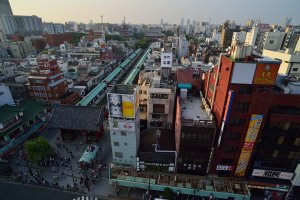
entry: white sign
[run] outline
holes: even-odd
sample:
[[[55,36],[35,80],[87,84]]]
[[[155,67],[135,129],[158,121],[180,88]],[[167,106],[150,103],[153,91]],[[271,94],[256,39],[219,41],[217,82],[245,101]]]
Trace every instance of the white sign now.
[[[125,131],[134,132],[135,130],[135,125],[134,121],[126,121],[126,120],[124,121],[111,119],[109,125],[110,125],[110,129],[115,130],[121,130]]]
[[[277,171],[268,170],[254,169],[252,173],[252,176],[264,177],[271,178],[279,179],[290,180],[293,178],[294,173],[285,172]]]
[[[232,166],[221,165],[217,165],[216,170],[221,171],[231,171],[232,170]]]

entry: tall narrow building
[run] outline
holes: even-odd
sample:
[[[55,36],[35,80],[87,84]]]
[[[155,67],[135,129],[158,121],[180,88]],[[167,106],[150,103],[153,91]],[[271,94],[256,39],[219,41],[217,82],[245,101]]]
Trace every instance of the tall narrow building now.
[[[0,15],[13,15],[13,13],[10,5],[9,0],[0,0]]]

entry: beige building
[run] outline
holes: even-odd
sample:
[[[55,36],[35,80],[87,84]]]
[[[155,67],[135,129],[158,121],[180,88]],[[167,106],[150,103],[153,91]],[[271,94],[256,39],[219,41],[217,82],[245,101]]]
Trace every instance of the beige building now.
[[[300,51],[296,51],[292,52],[288,49],[287,49],[284,51],[275,51],[263,49],[263,56],[269,57],[277,60],[281,60],[282,62],[280,66],[279,71],[278,73],[283,74],[285,74],[295,76],[300,76]]]

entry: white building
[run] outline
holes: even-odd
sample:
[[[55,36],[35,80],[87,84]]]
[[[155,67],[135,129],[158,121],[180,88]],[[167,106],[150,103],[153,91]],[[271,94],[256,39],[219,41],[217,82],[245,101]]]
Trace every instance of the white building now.
[[[108,103],[109,119],[108,118],[110,132],[112,151],[113,159],[113,163],[124,166],[136,168],[137,160],[137,152],[139,147],[140,141],[140,123],[138,98],[139,86],[116,85],[113,92],[107,94]]]
[[[13,64],[9,62],[2,62],[4,63],[0,63],[0,81],[3,80],[8,79],[6,78],[11,78],[15,76],[15,71],[16,67],[15,64]]]
[[[189,41],[187,41],[185,36],[184,35],[180,35],[178,38],[178,53],[177,51],[178,58],[181,58],[182,56],[186,56],[188,55]]]
[[[285,36],[285,33],[283,32],[267,32],[264,36],[263,49],[272,50],[277,50],[281,49],[282,44]]]
[[[257,37],[259,28],[255,26],[253,27],[252,28],[250,32],[247,32],[245,41],[245,45],[255,46],[255,44]]]
[[[278,60],[282,60],[278,73],[283,74],[289,75],[296,76],[300,77],[300,51],[296,51],[296,49],[293,53],[291,50],[287,49],[284,51],[280,51],[282,50],[275,51],[264,49],[263,52],[263,56],[264,56]]]
[[[9,88],[8,86],[1,84],[0,85],[0,107],[7,104],[10,105],[14,105],[14,101]]]
[[[238,44],[244,44],[245,42],[246,37],[247,33],[244,31],[240,31],[242,32],[235,32],[233,33],[231,46]]]

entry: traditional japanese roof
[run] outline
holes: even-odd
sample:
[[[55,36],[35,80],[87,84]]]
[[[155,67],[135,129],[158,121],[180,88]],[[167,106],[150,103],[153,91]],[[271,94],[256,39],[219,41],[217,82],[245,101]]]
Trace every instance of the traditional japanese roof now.
[[[52,116],[51,117],[48,122],[47,127],[50,128],[54,128],[70,130],[91,131],[100,131],[100,126],[102,122],[103,118],[102,117],[102,109],[99,107],[74,106],[72,106],[74,105],[56,105],[53,110]]]

